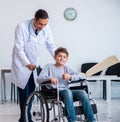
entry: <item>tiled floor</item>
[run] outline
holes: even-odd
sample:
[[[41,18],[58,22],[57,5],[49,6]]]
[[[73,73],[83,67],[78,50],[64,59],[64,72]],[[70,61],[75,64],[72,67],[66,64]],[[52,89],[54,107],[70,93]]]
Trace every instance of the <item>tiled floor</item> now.
[[[99,99],[95,99],[97,106],[98,110],[98,114],[99,122],[120,122],[120,114],[119,116],[120,111],[120,107],[119,102],[120,104],[120,99],[112,99],[111,104],[111,117],[109,117],[108,106],[108,105],[105,100]],[[0,103],[0,122],[18,122],[19,114],[19,107],[16,103],[8,101],[4,103]]]

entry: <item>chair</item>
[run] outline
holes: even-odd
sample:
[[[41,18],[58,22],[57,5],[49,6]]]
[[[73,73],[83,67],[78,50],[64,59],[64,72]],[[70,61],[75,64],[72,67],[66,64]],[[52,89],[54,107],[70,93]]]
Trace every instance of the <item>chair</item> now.
[[[118,75],[116,76],[120,77],[120,63],[118,63],[110,67],[106,70],[105,75]],[[114,82],[120,82],[120,80],[111,80]]]
[[[6,86],[8,86],[6,85],[7,84],[6,82],[8,81],[6,80],[6,74],[10,74],[11,73],[11,69],[6,69],[6,68],[1,69],[1,100],[2,100],[2,102],[6,102],[7,99],[7,96],[6,96]],[[16,86],[15,86],[16,85],[11,82],[11,89],[10,90],[11,90],[11,101],[13,101],[14,100],[14,102],[16,102],[16,99],[17,99],[17,103],[18,103],[18,96],[16,96],[16,92],[17,90],[16,90]],[[17,97],[17,98],[16,98]]]
[[[45,86],[50,84],[50,81],[46,82],[48,83],[42,83],[40,84],[41,88],[41,90],[37,91],[35,91],[29,95],[27,99],[26,100],[24,108],[24,116],[25,122],[29,122],[28,118],[29,114],[28,109],[29,111],[29,102],[32,101],[32,106],[31,111],[30,111],[32,116],[32,120],[35,122],[66,122],[66,115],[67,117],[64,106],[62,102],[59,97],[59,89],[46,89]],[[71,86],[70,89],[83,89],[87,92],[88,91],[88,87],[87,84],[81,83],[81,81],[78,81],[74,83],[79,83],[79,86]],[[77,104],[77,106],[75,106],[75,110],[77,115],[83,115],[83,111],[81,105],[82,104]],[[98,120],[97,115],[97,108],[95,103],[94,100],[90,100],[91,102],[91,104],[94,114],[96,114],[96,117]],[[52,116],[53,114],[53,118],[51,120],[50,114],[50,112]],[[78,120],[81,122],[84,120]],[[84,86],[82,85],[84,84]],[[43,88],[44,86],[44,90]]]
[[[83,63],[81,66],[81,72],[86,73],[87,71],[88,70],[92,67],[98,63],[96,62],[90,62],[86,63]],[[107,81],[103,80],[103,99],[106,99],[106,82]],[[96,80],[88,80],[88,82],[96,82]],[[101,73],[101,71],[95,74],[93,75],[100,75]]]
[[[81,72],[86,73],[87,71],[88,70],[92,67],[98,63],[95,62],[90,62],[86,63],[83,63],[81,66]],[[101,71],[95,74],[93,75],[100,75]],[[94,82],[96,81],[91,81]]]
[[[118,63],[108,68],[105,74],[106,75],[117,75],[119,78],[120,74],[120,63]],[[117,82],[119,80],[113,80]]]

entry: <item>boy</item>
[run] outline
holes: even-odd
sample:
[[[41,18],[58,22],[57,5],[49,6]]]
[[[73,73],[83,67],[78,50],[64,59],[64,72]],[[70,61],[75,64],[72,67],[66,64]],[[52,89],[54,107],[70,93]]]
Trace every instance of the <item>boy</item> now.
[[[37,82],[44,82],[48,80],[52,81],[51,82],[51,85],[47,86],[48,89],[56,88],[56,84],[58,84],[59,88],[59,93],[62,100],[65,105],[65,110],[66,108],[68,122],[76,122],[76,114],[74,108],[74,103],[73,98],[75,98],[81,102],[82,104],[83,109],[85,116],[87,120],[87,122],[96,122],[94,116],[89,100],[87,93],[83,90],[70,90],[69,87],[69,82],[71,81],[75,81],[80,79],[84,79],[84,76],[82,74],[78,73],[75,72],[65,65],[68,59],[68,51],[64,48],[61,47],[55,50],[55,54],[54,58],[56,62],[54,63],[56,64],[47,64],[42,70],[37,80],[39,81]]]

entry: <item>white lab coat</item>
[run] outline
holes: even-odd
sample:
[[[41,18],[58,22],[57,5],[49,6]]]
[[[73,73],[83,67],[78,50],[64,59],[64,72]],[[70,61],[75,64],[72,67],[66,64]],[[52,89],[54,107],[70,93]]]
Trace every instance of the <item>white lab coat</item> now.
[[[20,23],[21,24],[18,24],[15,30],[15,39],[13,51],[12,56],[12,63],[11,72],[12,82],[19,87],[23,89],[24,89],[28,81],[31,74],[31,71],[25,66],[29,64],[34,64],[36,65],[41,49],[41,46],[46,45],[46,47],[51,54],[52,55],[54,55],[55,46],[51,32],[51,31],[48,24],[46,25],[44,29],[39,32],[37,36],[35,34],[33,24],[32,25],[33,20],[32,18],[32,20],[28,20]],[[35,83],[36,85],[36,80],[37,74],[36,70],[33,71]]]

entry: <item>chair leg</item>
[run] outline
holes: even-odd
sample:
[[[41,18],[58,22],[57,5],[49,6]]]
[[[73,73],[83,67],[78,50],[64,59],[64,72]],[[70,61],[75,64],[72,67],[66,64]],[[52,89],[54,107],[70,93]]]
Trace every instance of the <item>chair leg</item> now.
[[[15,91],[15,85],[13,83],[13,87],[14,97],[14,102],[16,102]]]
[[[10,96],[12,102],[12,82],[11,84],[11,98]]]
[[[11,102],[13,98],[12,99],[13,89],[13,83],[11,83]]]
[[[11,83],[11,101],[15,100],[13,101],[16,102],[16,93],[15,84]]]
[[[107,81],[103,80],[103,99],[107,100],[106,99],[106,82]]]
[[[17,88],[17,105],[19,102],[19,92],[18,94],[19,90],[18,92],[18,86]]]

